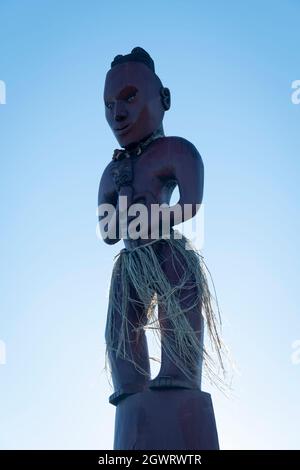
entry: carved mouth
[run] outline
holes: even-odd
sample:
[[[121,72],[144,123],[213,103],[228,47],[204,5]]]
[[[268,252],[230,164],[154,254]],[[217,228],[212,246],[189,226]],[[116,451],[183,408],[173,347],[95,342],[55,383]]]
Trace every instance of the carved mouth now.
[[[121,134],[125,132],[129,129],[131,125],[129,124],[126,125],[120,128],[115,129],[115,133],[116,132],[119,134]]]

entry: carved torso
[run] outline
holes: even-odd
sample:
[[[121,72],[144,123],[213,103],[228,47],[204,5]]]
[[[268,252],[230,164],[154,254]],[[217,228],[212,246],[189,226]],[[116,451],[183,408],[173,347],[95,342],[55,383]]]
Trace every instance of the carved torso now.
[[[144,150],[142,154],[131,156],[129,163],[132,163],[132,175],[130,186],[132,189],[127,201],[128,209],[132,204],[141,203],[145,205],[150,213],[151,211],[151,204],[169,204],[173,190],[178,183],[180,194],[181,204],[188,203],[201,203],[203,186],[202,177],[202,161],[200,156],[195,148],[191,143],[184,139],[179,137],[161,137],[154,141]],[[119,169],[122,173],[122,165],[128,165],[128,158],[120,161],[111,161],[105,170],[102,183],[100,187],[99,202],[108,202],[116,206],[118,198],[118,194],[114,178],[114,172]],[[141,244],[147,243],[147,240],[138,239],[133,242],[129,240],[124,239],[125,247],[131,248]]]

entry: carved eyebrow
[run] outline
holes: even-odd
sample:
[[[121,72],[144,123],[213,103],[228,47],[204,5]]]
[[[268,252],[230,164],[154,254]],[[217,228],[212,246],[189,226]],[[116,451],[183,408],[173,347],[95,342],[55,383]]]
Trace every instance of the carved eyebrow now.
[[[135,86],[131,85],[127,85],[127,86],[120,90],[116,96],[117,99],[125,99],[129,96],[137,93],[138,91],[138,90]],[[107,102],[110,102],[112,99],[111,95],[109,98],[105,98],[106,103]]]
[[[127,86],[126,86],[118,93],[117,98],[120,99],[126,99],[129,95],[136,94],[138,90],[137,89],[135,86],[129,85]]]
[[[138,90],[135,86],[131,85],[126,85],[117,95],[117,100],[125,100],[129,97],[137,94]],[[108,97],[110,98],[104,97],[105,106],[107,106],[113,102],[114,98],[111,96]]]

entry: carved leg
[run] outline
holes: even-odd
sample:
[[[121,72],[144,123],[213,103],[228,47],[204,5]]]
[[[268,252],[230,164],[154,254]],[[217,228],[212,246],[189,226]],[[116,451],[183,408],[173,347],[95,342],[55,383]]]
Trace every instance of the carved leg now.
[[[161,368],[157,377],[150,382],[150,388],[201,388],[202,356],[204,325],[203,318],[201,314],[201,302],[189,310],[184,314],[196,335],[196,340],[199,345],[199,354],[194,355],[194,361],[188,364],[189,375],[193,376],[188,378],[184,373],[182,369],[177,366],[181,362],[176,360],[176,356],[172,355],[172,359],[167,352],[169,343],[176,345],[176,333],[168,315],[172,315],[172,312],[166,312],[162,306],[158,304],[158,313],[161,332],[161,342],[162,346],[161,355]],[[159,245],[158,255],[160,260],[160,264],[162,269],[172,286],[177,286],[183,275],[189,268],[179,253],[174,254],[170,245],[165,242]],[[195,286],[195,281],[192,277],[185,284],[178,294],[180,306],[184,309],[192,307],[197,297],[199,286]]]
[[[150,369],[148,347],[145,333],[141,326],[145,325],[147,321],[146,310],[138,302],[137,294],[132,285],[130,285],[129,294],[129,299],[127,299],[127,317],[124,321],[118,308],[113,308],[110,314],[111,318],[107,323],[105,336],[108,347],[107,350],[115,392],[109,399],[110,403],[117,405],[120,400],[131,394],[144,390],[148,384],[150,376]],[[111,288],[117,293],[118,303],[118,307],[122,304],[124,294],[122,284],[121,275],[113,276]],[[127,331],[124,342],[118,353],[120,331]],[[111,328],[115,329],[111,335]]]

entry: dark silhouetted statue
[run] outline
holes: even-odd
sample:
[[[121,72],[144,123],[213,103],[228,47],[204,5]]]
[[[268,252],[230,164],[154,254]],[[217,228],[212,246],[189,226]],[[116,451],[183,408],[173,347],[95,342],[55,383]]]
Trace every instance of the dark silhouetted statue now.
[[[101,233],[105,243],[113,244],[123,239],[125,245],[116,258],[112,275],[105,337],[114,390],[109,402],[117,406],[114,449],[218,449],[218,439],[210,394],[201,391],[202,365],[212,375],[212,358],[203,345],[204,326],[206,326],[213,350],[219,358],[222,367],[221,344],[202,256],[174,226],[195,216],[202,202],[204,177],[203,162],[195,146],[184,138],[165,136],[162,123],[165,112],[171,107],[170,89],[164,87],[156,74],[153,60],[143,48],[135,47],[130,54],[116,56],[106,76],[104,94],[106,118],[121,148],[114,151],[112,159],[105,169],[100,182],[98,201]],[[145,331],[146,327],[156,332],[161,342],[161,366],[157,377],[151,379],[149,356]],[[177,185],[180,196],[178,202],[172,206],[169,205],[172,193]]]

